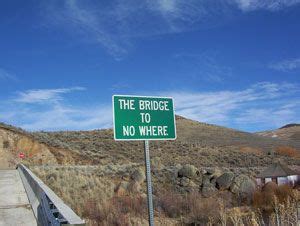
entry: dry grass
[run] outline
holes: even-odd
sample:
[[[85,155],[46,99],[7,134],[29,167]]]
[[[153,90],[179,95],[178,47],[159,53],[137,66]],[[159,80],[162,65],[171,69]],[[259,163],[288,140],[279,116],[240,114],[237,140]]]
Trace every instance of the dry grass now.
[[[300,192],[286,185],[279,186],[270,186],[266,189],[256,191],[253,197],[253,206],[256,210],[256,212],[261,214],[265,216],[264,218],[269,220],[270,225],[297,225],[297,216],[296,218],[297,210],[297,204],[300,200]],[[260,221],[263,221],[262,217],[260,217]]]
[[[287,201],[288,199],[293,197],[294,193],[294,191],[290,186],[286,185],[277,186],[277,185],[268,186],[268,183],[266,189],[256,191],[253,196],[253,206],[256,208],[262,209],[267,211],[273,208],[274,197],[276,197],[277,201],[281,204]]]
[[[241,153],[248,154],[253,154],[259,156],[264,155],[264,152],[260,149],[249,147],[242,147],[240,150]]]
[[[291,147],[286,146],[283,146],[276,148],[276,154],[283,156],[292,157],[290,158],[299,157],[300,155],[299,151],[298,151],[295,149]]]
[[[88,168],[74,167],[46,167],[31,167],[34,173],[36,173],[51,189],[55,191],[57,195],[63,199],[76,212],[80,215],[82,215],[84,210],[84,206],[88,201],[93,200],[98,203],[102,203],[106,200],[113,197],[114,191],[114,186],[113,182],[107,178],[97,176],[96,172],[92,171]]]
[[[152,157],[159,157],[163,165],[172,165],[174,162],[182,164],[192,164],[198,167],[205,166],[205,167],[218,165],[220,167],[264,166],[268,165],[273,161],[273,157],[268,155],[268,153],[274,152],[276,147],[283,146],[300,147],[297,142],[280,140],[269,138],[225,128],[219,126],[211,125],[177,117],[176,123],[177,125],[178,139],[175,141],[154,141],[149,143]],[[81,162],[76,164],[102,164],[134,162],[139,163],[143,161],[143,142],[115,142],[113,139],[113,132],[110,128],[105,130],[83,131],[53,132],[43,132],[31,133],[35,138],[41,142],[57,148],[65,149],[82,155]],[[300,165],[300,159],[296,160],[288,156],[281,156],[289,165]]]
[[[126,177],[125,171],[139,166],[138,165],[118,166],[92,166],[56,167],[47,166],[41,167],[31,167],[31,169],[63,199],[78,214],[88,221],[88,225],[140,225],[147,224],[147,219],[146,196],[140,193],[128,195],[119,197],[115,195],[114,189],[120,178]],[[196,192],[188,193],[178,193],[171,187],[160,187],[164,184],[158,184],[155,181],[154,201],[156,225],[253,225],[263,225],[260,223],[265,221],[266,217],[272,221],[279,215],[283,222],[293,222],[293,216],[295,209],[295,201],[300,199],[299,191],[293,190],[286,186],[282,186],[258,191],[254,194],[252,205],[245,207],[238,206],[238,200],[233,196],[226,193],[209,198],[202,197],[200,193]]]
[[[145,219],[147,215],[146,210],[146,199],[138,196],[128,196],[124,197],[114,197],[102,203],[99,203],[94,200],[90,200],[85,203],[84,208],[82,215],[87,220],[89,225],[129,225],[131,216],[134,216],[143,219]]]

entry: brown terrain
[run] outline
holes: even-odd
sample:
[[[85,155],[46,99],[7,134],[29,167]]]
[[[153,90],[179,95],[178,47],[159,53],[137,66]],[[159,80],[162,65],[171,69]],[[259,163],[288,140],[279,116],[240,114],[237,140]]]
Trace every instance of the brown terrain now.
[[[279,139],[295,141],[300,141],[300,124],[288,124],[278,129],[269,131],[258,132],[257,134],[266,137],[279,138]]]
[[[170,165],[177,163],[183,164],[187,163],[199,166],[224,166],[222,167],[263,166],[269,164],[277,156],[273,155],[278,147],[289,147],[300,151],[300,140],[293,140],[275,139],[254,134],[248,133],[213,125],[198,122],[177,116],[177,125],[178,137],[176,141],[156,141],[150,142],[151,148],[151,156],[160,158],[163,164]],[[117,142],[113,140],[113,133],[112,129],[105,129],[107,130],[52,132],[39,132],[31,133],[30,136],[36,141],[47,146],[52,147],[57,151],[51,151],[56,157],[58,161],[63,161],[64,155],[60,156],[61,150],[68,150],[74,155],[81,155],[80,159],[75,158],[78,164],[100,164],[123,163],[134,162],[139,163],[143,161],[143,143],[138,141],[132,142]],[[297,165],[300,163],[294,159],[286,158],[285,160]],[[279,157],[285,158],[284,156]]]
[[[271,162],[278,147],[289,147],[300,151],[300,139],[297,139],[300,132],[300,127],[296,126],[255,134],[248,133],[213,125],[197,122],[177,116],[177,125],[178,137],[176,141],[156,141],[150,142],[151,148],[151,155],[160,158],[163,164],[170,165],[177,163],[183,164],[187,163],[199,166],[223,166],[225,167],[248,166],[251,161],[251,166],[263,166]],[[139,163],[143,161],[143,143],[138,141],[132,142],[117,142],[113,140],[113,133],[112,129],[88,131],[41,132],[36,132],[30,133],[23,130],[10,126],[4,124],[0,124],[0,148],[2,165],[11,163],[18,160],[18,153],[24,152],[27,157],[26,161],[32,165],[52,164],[75,165],[121,163],[135,162]],[[298,165],[298,162],[294,159],[285,158],[285,160]],[[274,138],[274,134],[279,137]],[[265,158],[260,158],[261,154]]]
[[[25,163],[32,165],[55,164],[72,164],[76,163],[76,160],[81,159],[80,155],[68,150],[61,148],[54,147],[46,144],[42,142],[37,141],[33,135],[19,128],[0,123],[0,168],[11,168],[15,167],[18,162],[22,161],[17,157],[21,152],[25,154]]]
[[[277,137],[273,137],[270,132],[254,134],[198,122],[177,116],[176,120],[178,136],[177,141],[150,141],[150,147],[154,193],[155,216],[155,225],[210,225],[214,222],[228,221],[233,223],[238,219],[246,225],[254,225],[254,221],[258,223],[263,221],[261,213],[255,211],[267,209],[270,223],[274,217],[274,213],[268,209],[272,202],[267,198],[258,200],[266,200],[268,204],[255,201],[252,197],[256,188],[254,177],[264,168],[277,161],[284,162],[294,169],[299,171],[300,163],[300,143],[297,137],[299,133],[299,127],[289,126],[276,130]],[[113,129],[86,131],[30,132],[0,123],[0,168],[14,167],[19,162],[18,153],[24,152],[26,157],[23,161],[68,204],[82,217],[86,219],[89,225],[147,225],[143,146],[143,142],[117,142],[113,140]],[[295,200],[294,192],[285,188],[274,188],[278,194],[285,194],[284,198],[291,197]],[[257,197],[265,194],[258,192]],[[289,206],[290,210],[295,207]]]

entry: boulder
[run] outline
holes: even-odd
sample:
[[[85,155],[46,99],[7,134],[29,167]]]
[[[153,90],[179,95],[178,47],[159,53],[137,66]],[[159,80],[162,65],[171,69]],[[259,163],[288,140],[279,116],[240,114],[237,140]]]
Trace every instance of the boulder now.
[[[203,174],[202,183],[203,185],[208,184],[212,183],[211,182],[211,176],[206,174],[204,176]]]
[[[256,189],[256,185],[254,181],[249,177],[246,175],[242,174],[234,178],[233,182],[230,187],[230,191],[235,194],[238,194],[243,197],[248,197],[253,194]]]
[[[223,173],[220,169],[216,168],[208,168],[210,169],[206,169],[206,174],[211,175],[213,177],[218,177],[222,175]]]
[[[214,185],[216,188],[216,181],[217,177],[214,177],[210,179],[210,183]]]
[[[144,182],[146,178],[145,173],[143,169],[139,168],[140,169],[135,170],[131,176],[131,179],[135,182],[139,183],[140,184]]]
[[[178,172],[178,177],[186,177],[191,179],[196,177],[199,176],[200,172],[199,171],[195,166],[188,164],[184,165]]]
[[[220,190],[225,190],[229,189],[232,183],[234,177],[234,173],[230,172],[226,172],[216,179],[217,188]]]
[[[203,196],[206,197],[210,197],[216,194],[217,190],[218,191],[214,185],[210,183],[206,183],[204,184],[203,185],[201,191]]]
[[[179,183],[179,186],[185,187],[189,186],[190,180],[190,179],[186,177],[183,177],[179,179],[178,183],[179,181],[178,185]]]

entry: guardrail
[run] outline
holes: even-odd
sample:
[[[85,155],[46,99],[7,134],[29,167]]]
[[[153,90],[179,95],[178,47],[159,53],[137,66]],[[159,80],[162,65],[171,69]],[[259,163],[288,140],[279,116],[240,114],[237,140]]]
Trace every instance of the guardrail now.
[[[22,164],[18,164],[17,168],[28,196],[29,201],[32,207],[33,211],[39,226],[65,226],[69,225],[84,226],[85,222],[68,206],[64,202],[46,185],[33,173],[25,166]]]

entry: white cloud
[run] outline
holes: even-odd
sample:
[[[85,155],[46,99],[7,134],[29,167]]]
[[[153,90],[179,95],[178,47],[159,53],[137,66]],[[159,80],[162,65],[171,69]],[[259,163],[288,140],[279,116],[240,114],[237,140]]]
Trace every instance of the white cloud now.
[[[228,126],[246,127],[244,125],[255,125],[272,127],[280,126],[284,123],[298,121],[300,120],[300,103],[295,94],[299,93],[299,88],[294,85],[286,83],[281,84],[271,83],[258,83],[244,90],[236,91],[199,92],[191,92],[187,91],[177,92],[179,91],[165,93],[162,95],[172,96],[174,97],[176,106],[176,113],[185,117],[204,122]]]
[[[33,131],[40,130],[86,130],[104,128],[108,128],[112,126],[112,109],[108,106],[104,106],[80,107],[68,107],[61,104],[56,104],[49,109],[44,111],[29,110],[23,120],[24,122],[20,124],[22,128]]]
[[[63,95],[77,91],[86,90],[82,87],[70,87],[72,88],[56,89],[44,89],[28,90],[23,92],[19,92],[17,97],[8,101],[1,103],[2,107],[0,110],[0,120],[19,126],[25,129],[33,131],[40,130],[78,130],[104,128],[111,127],[112,122],[111,117],[112,114],[110,105],[101,105],[83,106],[83,104],[70,105],[68,99]]]
[[[300,58],[294,58],[296,59],[292,59],[284,60],[279,62],[273,63],[269,65],[269,68],[280,71],[284,71],[285,72],[295,70],[300,68]]]
[[[251,11],[263,9],[265,10],[276,11],[295,5],[299,3],[300,3],[300,0],[235,0],[235,1],[238,5],[239,8],[244,11]]]
[[[18,95],[15,99],[16,102],[27,103],[40,103],[52,101],[57,101],[62,99],[62,94],[71,93],[69,92],[85,90],[85,88],[81,87],[71,87],[71,88],[51,89],[44,89],[28,90],[24,92],[19,92]]]
[[[299,112],[300,103],[298,103],[297,108],[286,108],[281,106],[277,106],[266,108],[262,108],[260,105],[260,108],[251,108],[246,110],[242,113],[236,118],[236,122],[240,124],[240,125],[244,125],[251,124],[257,126],[263,126],[267,125],[269,126],[278,128],[282,126],[296,121],[296,122],[300,120],[298,116]]]
[[[211,92],[174,91],[157,93],[157,95],[174,97],[175,102],[176,114],[199,121],[248,130],[252,130],[251,128],[260,128],[262,129],[279,127],[285,124],[300,121],[300,116],[299,85],[295,85],[287,83],[270,83],[267,82],[255,84],[242,90],[226,90]],[[60,92],[44,92],[48,95],[36,95],[40,98],[30,96],[17,104],[15,104],[15,98],[9,103],[1,103],[0,116],[0,120],[30,130],[86,130],[100,128],[108,128],[112,126],[112,114],[111,103],[97,104],[86,104],[82,102],[70,104],[71,99],[66,98],[63,94],[69,92],[74,88],[67,89],[52,89]],[[28,94],[33,91],[25,91]]]
[[[123,58],[133,46],[133,43],[137,38],[195,30],[216,25],[224,22],[228,16],[233,14],[234,10],[238,9],[244,12],[263,9],[266,10],[276,11],[291,6],[296,5],[300,0],[227,0],[217,1],[195,0],[183,1],[185,0],[112,0],[107,2],[92,0],[81,1],[75,0],[65,0],[67,1],[54,0],[53,2],[45,1],[43,9],[46,9],[46,13],[43,13],[51,24],[60,27],[74,35],[78,36],[89,42],[99,43],[108,53],[117,59]]]

